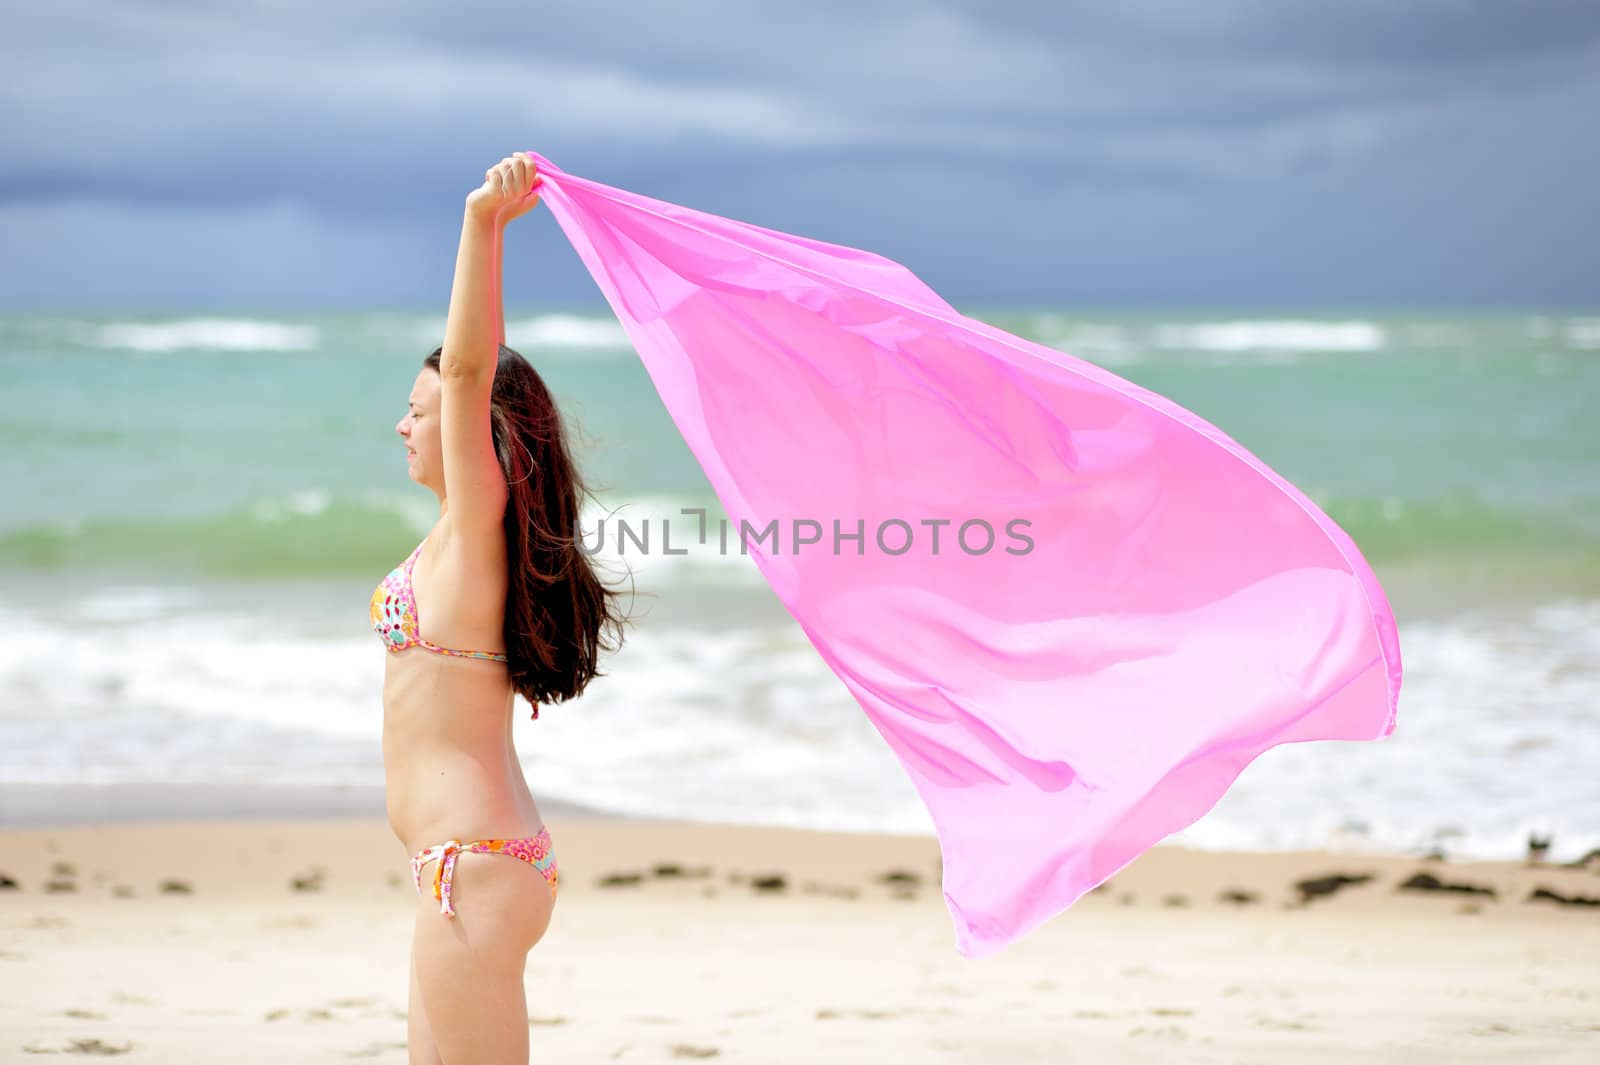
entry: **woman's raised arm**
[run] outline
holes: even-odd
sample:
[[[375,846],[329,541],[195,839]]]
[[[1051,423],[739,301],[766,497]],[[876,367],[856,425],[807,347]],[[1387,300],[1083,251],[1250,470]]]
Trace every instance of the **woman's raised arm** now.
[[[501,230],[505,221],[522,210],[538,179],[533,162],[521,156],[510,157],[488,171],[483,185],[467,196],[440,362],[441,392],[441,446],[451,526],[471,537],[498,530],[508,493],[494,448],[490,418],[490,397],[503,334],[503,312],[500,291]]]
[[[492,256],[495,316],[494,320],[497,326],[497,341],[500,346],[505,344],[505,323],[503,293],[503,247],[505,223],[502,217],[498,220],[494,230],[495,249]]]

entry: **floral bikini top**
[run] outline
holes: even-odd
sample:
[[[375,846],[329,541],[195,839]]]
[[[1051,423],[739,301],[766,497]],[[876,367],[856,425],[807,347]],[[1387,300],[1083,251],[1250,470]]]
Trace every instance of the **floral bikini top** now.
[[[402,564],[394,568],[376,588],[370,602],[370,614],[374,630],[385,642],[388,651],[397,652],[415,646],[438,653],[452,656],[506,662],[508,657],[504,653],[453,649],[434,644],[420,636],[418,614],[411,577],[414,564],[426,541],[425,537]]]
[[[452,649],[435,644],[420,637],[418,615],[411,576],[415,561],[426,542],[426,536],[402,564],[394,568],[378,585],[370,601],[370,612],[373,628],[383,641],[388,652],[398,652],[411,647],[418,647],[444,655],[501,662],[508,661],[505,653]],[[539,716],[539,706],[533,705],[531,718],[537,720]]]

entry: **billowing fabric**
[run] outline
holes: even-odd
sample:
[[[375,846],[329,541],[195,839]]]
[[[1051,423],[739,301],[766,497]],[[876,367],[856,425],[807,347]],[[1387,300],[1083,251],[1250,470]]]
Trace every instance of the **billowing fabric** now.
[[[1156,843],[1204,816],[1254,757],[1276,744],[1324,739],[1377,740],[1394,732],[1402,669],[1395,620],[1383,590],[1352,539],[1301,492],[1213,424],[1169,400],[1085,361],[961,315],[902,265],[872,253],[742,223],[577,177],[535,152],[541,196],[615,311],[673,419],[730,516],[729,550],[748,521],[747,550],[778,596],[899,758],[929,812],[943,852],[942,888],[961,955],[990,956],[1068,907]],[[756,539],[775,519],[781,536]]]

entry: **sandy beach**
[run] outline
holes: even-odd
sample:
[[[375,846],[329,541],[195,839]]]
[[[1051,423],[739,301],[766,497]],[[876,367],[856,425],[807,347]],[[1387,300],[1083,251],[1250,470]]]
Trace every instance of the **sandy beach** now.
[[[546,817],[561,861],[562,889],[552,927],[526,968],[533,1062],[577,1061],[924,1062],[1591,1062],[1600,1054],[1600,906],[1567,899],[1600,900],[1600,867],[1301,853],[1231,855],[1158,846],[1066,912],[992,959],[958,956],[940,890],[938,845],[930,839],[578,816]],[[405,1061],[409,936],[416,902],[405,855],[381,819],[367,817],[244,819],[13,828],[0,832],[0,1061],[34,1061],[42,1054],[116,1055],[151,1063]]]

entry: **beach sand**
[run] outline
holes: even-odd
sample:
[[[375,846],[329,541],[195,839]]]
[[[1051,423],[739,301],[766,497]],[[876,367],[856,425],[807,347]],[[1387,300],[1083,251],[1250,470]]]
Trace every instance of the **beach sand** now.
[[[563,876],[552,927],[527,961],[532,1062],[988,1063],[1257,1062],[1600,1062],[1600,906],[1529,898],[1540,887],[1563,897],[1600,898],[1600,868],[1320,854],[1221,854],[1158,846],[1070,909],[993,958],[960,957],[940,891],[935,840],[581,816],[545,811]],[[405,854],[380,817],[243,818],[4,829],[0,894],[0,1061],[41,1061],[40,1054],[114,1055],[145,1062],[404,1062],[410,933],[417,902]],[[1398,888],[1416,874],[1495,893]]]

